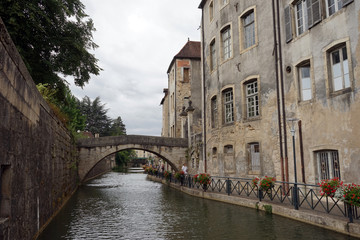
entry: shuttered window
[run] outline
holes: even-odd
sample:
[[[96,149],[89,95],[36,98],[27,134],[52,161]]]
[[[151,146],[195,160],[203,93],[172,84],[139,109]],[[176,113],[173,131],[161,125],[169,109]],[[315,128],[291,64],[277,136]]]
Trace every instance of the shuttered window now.
[[[307,0],[306,3],[307,7],[308,21],[308,27],[310,28],[315,25],[321,21],[321,9],[320,0]]]
[[[285,15],[284,13],[285,19],[285,23],[286,37],[286,41],[287,43],[291,41],[293,37],[292,34],[292,27],[291,14],[291,10],[290,6],[286,6],[288,7],[285,7]]]

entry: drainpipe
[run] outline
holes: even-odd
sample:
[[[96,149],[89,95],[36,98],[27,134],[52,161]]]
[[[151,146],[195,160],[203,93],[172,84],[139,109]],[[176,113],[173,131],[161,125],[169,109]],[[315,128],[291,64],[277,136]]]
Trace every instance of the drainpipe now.
[[[303,142],[302,133],[302,124],[301,120],[298,121],[299,135],[300,150],[301,164],[302,178],[302,182],[305,183],[306,183],[305,176],[304,158]]]
[[[281,115],[280,111],[281,107],[280,102],[279,78],[279,74],[278,55],[278,44],[276,36],[276,28],[275,7],[275,0],[272,0],[273,21],[273,25],[274,45],[275,67],[276,75],[276,83],[277,103],[278,120],[279,138],[280,153],[281,173],[281,178],[283,182],[285,181],[284,172],[284,168],[283,149],[282,138],[281,119]]]
[[[202,71],[202,95],[203,99],[202,108],[202,117],[203,121],[202,121],[203,141],[203,150],[204,168],[204,172],[207,172],[207,164],[206,145],[206,98],[205,75],[205,63],[204,59],[205,55],[204,36],[204,10],[202,7],[201,31],[202,37],[202,64],[203,62]]]
[[[281,98],[282,106],[283,130],[284,136],[284,147],[285,167],[285,178],[286,182],[289,182],[289,175],[288,162],[287,141],[286,117],[285,106],[284,84],[284,82],[283,69],[281,39],[280,26],[280,13],[279,15],[280,9],[279,4],[279,0],[276,0],[277,16],[277,29],[279,48],[278,46],[279,54],[280,75]]]

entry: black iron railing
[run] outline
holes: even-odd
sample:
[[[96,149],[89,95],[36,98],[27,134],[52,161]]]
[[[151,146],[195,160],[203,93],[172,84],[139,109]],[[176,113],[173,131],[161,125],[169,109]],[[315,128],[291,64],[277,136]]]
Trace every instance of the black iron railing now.
[[[252,179],[246,178],[236,178],[212,176],[210,184],[205,185],[194,181],[193,175],[186,175],[180,179],[175,179],[172,174],[168,180],[168,181],[186,187],[200,189],[204,191],[208,191],[235,196],[237,196],[262,201],[267,201],[294,207],[296,209],[304,209],[316,211],[329,214],[336,216],[341,216],[349,218],[349,222],[353,222],[355,220],[360,220],[360,208],[343,202],[336,198],[325,196],[320,194],[320,187],[317,185],[276,181],[274,186],[270,189],[266,191],[262,191],[258,186],[253,186]],[[165,179],[163,172],[159,172],[150,174],[160,178]]]

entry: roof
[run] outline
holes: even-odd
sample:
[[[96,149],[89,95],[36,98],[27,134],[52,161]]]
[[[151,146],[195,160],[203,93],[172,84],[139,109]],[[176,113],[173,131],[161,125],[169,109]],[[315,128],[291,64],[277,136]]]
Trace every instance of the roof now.
[[[207,1],[206,0],[202,0],[198,8],[201,8],[202,9]]]
[[[192,41],[188,40],[188,41],[184,46],[179,52],[179,53],[175,55],[169,66],[167,73],[171,72],[170,71],[170,69],[176,59],[193,59],[200,60],[201,58],[201,42],[197,41]]]

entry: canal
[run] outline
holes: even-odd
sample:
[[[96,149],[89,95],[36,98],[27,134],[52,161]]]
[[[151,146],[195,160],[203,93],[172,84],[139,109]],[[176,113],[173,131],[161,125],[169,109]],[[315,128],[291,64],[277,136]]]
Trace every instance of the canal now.
[[[80,187],[65,206],[53,220],[38,239],[43,240],[70,239],[84,239],[88,240],[107,239],[162,239],[166,240],[181,239],[209,239],[213,240],[220,239],[241,239],[246,240],[304,239],[349,240],[356,239],[347,236],[275,215],[268,215],[263,212],[219,202],[193,197],[156,182],[146,180],[146,174],[126,174],[111,172],[91,181]]]

